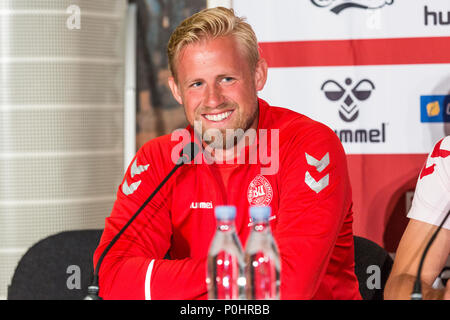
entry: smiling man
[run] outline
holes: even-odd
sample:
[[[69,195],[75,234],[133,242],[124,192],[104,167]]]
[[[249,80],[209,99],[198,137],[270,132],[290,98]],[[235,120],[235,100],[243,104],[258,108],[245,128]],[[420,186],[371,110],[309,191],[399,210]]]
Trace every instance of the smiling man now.
[[[281,255],[281,299],[360,299],[357,280],[354,271],[354,255],[352,225],[352,201],[345,154],[338,138],[329,128],[305,116],[284,108],[271,106],[256,94],[264,87],[267,77],[267,63],[260,57],[256,37],[251,27],[231,10],[223,8],[205,9],[183,21],[173,33],[168,45],[168,55],[171,74],[169,84],[175,99],[184,106],[186,117],[190,124],[185,130],[190,138],[200,144],[203,150],[196,158],[212,160],[195,162],[181,167],[130,226],[104,259],[100,273],[100,294],[103,298],[122,299],[207,299],[206,260],[210,243],[215,231],[214,208],[219,205],[234,205],[237,209],[235,222],[238,235],[244,247],[249,234],[249,207],[265,205],[272,208],[271,227]],[[94,257],[95,262],[111,240],[173,167],[173,149],[190,142],[173,139],[173,135],[167,135],[149,141],[137,153],[125,175],[110,217],[106,221],[105,230]],[[263,170],[271,164],[260,158],[255,162],[250,161],[254,150],[258,155],[271,153],[271,159],[280,159],[275,171],[268,173]],[[225,154],[227,158],[245,160],[224,163],[220,161]],[[168,252],[170,259],[163,259]]]
[[[258,115],[257,92],[263,89],[267,76],[267,66],[265,60],[252,61],[250,54],[246,53],[244,45],[236,41],[235,37],[227,36],[213,38],[205,38],[180,48],[181,44],[186,42],[180,42],[175,45],[177,38],[173,37],[169,46],[174,45],[173,50],[169,50],[169,57],[172,61],[171,68],[173,76],[169,78],[169,85],[176,100],[184,106],[185,111],[188,122],[192,124],[196,121],[200,121],[203,129],[202,135],[206,133],[205,142],[212,142],[208,132],[220,131],[224,138],[223,145],[230,148],[235,142],[226,140],[226,129],[235,130],[241,129],[245,131],[251,128],[257,130]]]

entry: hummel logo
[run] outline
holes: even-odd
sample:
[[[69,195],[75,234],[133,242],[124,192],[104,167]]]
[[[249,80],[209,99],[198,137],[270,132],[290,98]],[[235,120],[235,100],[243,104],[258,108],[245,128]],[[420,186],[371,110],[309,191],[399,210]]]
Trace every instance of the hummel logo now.
[[[127,196],[133,193],[137,190],[141,182],[141,180],[137,181],[138,182],[132,183],[129,187],[126,180],[126,178],[122,186],[122,192]]]
[[[435,164],[431,164],[433,165],[426,167],[428,166],[424,166],[420,174],[419,179],[419,180],[433,173],[434,171],[434,167],[437,165]]]
[[[318,193],[322,190],[329,185],[329,174],[326,174],[323,178],[318,181],[315,180],[307,170],[305,176],[305,182],[314,192]],[[320,161],[306,153],[305,154],[308,165],[315,167],[318,172],[322,172],[330,163],[329,153],[327,152]]]
[[[140,180],[129,185],[127,181],[126,178],[122,185],[122,191],[126,196],[133,194],[138,188],[141,182],[141,180]],[[130,171],[131,178],[132,178],[136,175],[140,174],[144,172],[148,169],[149,165],[150,164],[137,166],[137,160],[136,158],[132,165]]]
[[[375,90],[375,86],[372,81],[365,79],[361,80],[354,86],[352,78],[346,78],[343,85],[334,80],[328,80],[323,83],[321,89],[323,91],[326,98],[331,101],[339,101],[340,104],[339,115],[342,120],[346,122],[352,122],[359,116],[359,102],[365,101],[370,97],[373,90]]]
[[[435,157],[436,158],[445,158],[449,156],[450,156],[450,151],[443,149],[441,149],[441,145],[443,140],[442,138],[435,146],[427,162],[421,171],[419,178],[419,180],[433,173],[436,165],[436,163],[435,163],[428,165],[428,162],[433,162]]]
[[[329,153],[327,152],[325,156],[319,161],[306,153],[305,154],[308,165],[316,167],[317,171],[320,172],[321,172],[329,165],[330,161],[329,157]]]
[[[213,207],[212,201],[208,201],[210,202],[192,202],[190,206],[191,209],[199,209],[197,208],[204,209],[212,209]]]
[[[147,170],[150,164],[137,166],[137,158],[133,163],[131,169],[131,175],[132,179],[136,174],[139,174]]]

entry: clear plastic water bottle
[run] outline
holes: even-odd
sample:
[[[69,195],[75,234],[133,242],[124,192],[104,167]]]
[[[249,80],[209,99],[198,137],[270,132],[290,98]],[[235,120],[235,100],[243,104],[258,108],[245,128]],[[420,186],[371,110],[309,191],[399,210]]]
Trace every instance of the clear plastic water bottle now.
[[[247,241],[245,253],[246,298],[254,300],[257,299],[280,299],[280,278],[281,266],[279,252],[271,231],[269,223],[269,218],[271,214],[271,207],[250,207],[250,215],[252,219],[252,230]]]
[[[208,299],[245,299],[244,257],[243,250],[240,242],[235,230],[234,220],[236,215],[236,208],[233,206],[219,206],[215,208],[215,213],[217,224],[216,232],[210,246],[207,261],[207,273]]]

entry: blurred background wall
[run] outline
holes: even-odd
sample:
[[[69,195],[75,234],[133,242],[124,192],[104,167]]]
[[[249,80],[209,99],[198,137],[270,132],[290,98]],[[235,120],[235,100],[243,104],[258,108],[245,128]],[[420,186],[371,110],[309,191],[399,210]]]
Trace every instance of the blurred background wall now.
[[[37,1],[17,0],[1,0],[0,5],[0,297],[5,299],[7,286],[18,261],[28,248],[41,239],[64,230],[103,228],[105,217],[110,213],[118,185],[121,181],[123,172],[124,52],[124,30],[127,5],[126,0],[98,0],[94,1],[46,0]]]
[[[206,7],[206,0],[179,1],[175,0],[134,0],[138,8],[138,26],[137,61],[138,65],[137,74],[137,99],[138,103],[137,114],[137,128],[136,145],[139,149],[145,142],[155,137],[172,132],[176,129],[186,127],[187,125],[183,109],[172,97],[167,81],[169,74],[166,50],[168,41],[173,30],[182,20]]]

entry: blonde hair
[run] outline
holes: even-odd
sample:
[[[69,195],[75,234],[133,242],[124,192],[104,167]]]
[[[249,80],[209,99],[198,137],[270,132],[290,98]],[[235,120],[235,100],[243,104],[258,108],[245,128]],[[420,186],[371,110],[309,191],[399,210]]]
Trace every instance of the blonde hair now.
[[[216,8],[205,9],[184,20],[174,31],[171,36],[168,43],[167,52],[170,72],[176,79],[176,67],[175,63],[178,56],[181,51],[186,45],[198,42],[207,39],[212,39],[223,36],[234,36],[240,44],[244,45],[251,67],[254,68],[260,57],[256,35],[250,25],[245,22],[245,18],[235,16],[233,9],[229,9],[222,7],[214,7]]]

